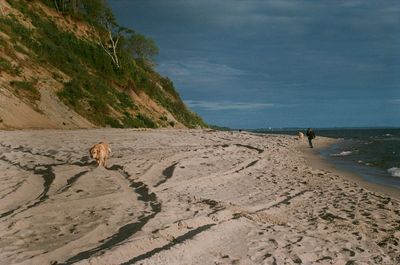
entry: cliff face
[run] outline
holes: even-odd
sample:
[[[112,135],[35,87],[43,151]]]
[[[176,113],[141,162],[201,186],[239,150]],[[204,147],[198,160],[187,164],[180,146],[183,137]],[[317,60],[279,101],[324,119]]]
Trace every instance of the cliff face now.
[[[0,129],[14,128],[18,129],[29,128],[57,128],[128,127],[173,127],[178,128],[206,126],[202,120],[185,106],[170,80],[159,75],[146,60],[132,56],[123,46],[128,47],[126,39],[121,38],[117,47],[118,66],[108,52],[113,50],[108,41],[117,37],[107,38],[107,33],[116,34],[112,30],[108,31],[95,18],[91,20],[84,14],[75,15],[52,8],[51,1],[34,1],[10,0],[0,2]]]

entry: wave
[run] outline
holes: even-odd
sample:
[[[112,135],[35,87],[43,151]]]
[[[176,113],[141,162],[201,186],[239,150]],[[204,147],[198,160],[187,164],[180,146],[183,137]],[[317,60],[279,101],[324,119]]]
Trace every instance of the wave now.
[[[347,156],[353,153],[351,152],[353,151],[343,151],[337,154],[331,154],[331,156]]]
[[[371,166],[372,164],[368,162],[365,162],[361,160],[356,161],[360,164],[366,165],[367,166]]]
[[[387,170],[390,174],[391,176],[396,177],[400,177],[400,168],[394,167],[391,168]]]

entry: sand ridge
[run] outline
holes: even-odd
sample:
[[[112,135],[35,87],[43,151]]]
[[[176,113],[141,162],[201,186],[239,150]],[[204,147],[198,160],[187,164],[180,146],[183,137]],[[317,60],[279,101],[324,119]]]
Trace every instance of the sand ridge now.
[[[210,130],[133,130],[99,129],[95,130],[55,131],[57,130],[0,132],[0,170],[4,173],[0,177],[0,264],[361,264],[398,264],[400,260],[400,205],[397,199],[376,191],[368,190],[331,170],[311,168],[300,148],[307,144],[293,136],[275,135],[259,135],[242,132],[218,132]],[[109,141],[113,151],[107,169],[97,168],[95,162],[90,159],[88,151],[92,145],[103,140]],[[330,140],[318,137],[314,144],[322,144]]]

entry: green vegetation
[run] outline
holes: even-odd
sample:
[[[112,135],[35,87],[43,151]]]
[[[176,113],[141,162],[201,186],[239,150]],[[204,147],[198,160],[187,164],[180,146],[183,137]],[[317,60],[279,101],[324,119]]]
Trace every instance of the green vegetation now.
[[[16,81],[12,81],[11,80],[10,85],[15,88],[15,92],[20,96],[29,100],[33,103],[38,100],[40,100],[40,93],[35,86],[36,84],[36,82]]]
[[[111,11],[102,0],[73,1],[55,0],[42,0],[43,3],[64,15],[87,24],[93,29],[93,39],[78,38],[70,29],[59,28],[55,22],[34,5],[22,0],[6,0],[9,4],[20,11],[32,24],[34,28],[30,29],[24,26],[13,16],[0,16],[0,30],[21,44],[14,44],[14,49],[23,53],[27,53],[22,46],[28,47],[32,50],[34,59],[41,64],[48,64],[69,76],[70,80],[64,83],[64,88],[57,93],[60,99],[80,114],[95,124],[102,126],[123,127],[141,127],[158,128],[157,123],[150,117],[141,114],[130,96],[130,90],[142,91],[173,114],[177,120],[189,127],[206,126],[199,116],[189,110],[183,103],[170,80],[159,75],[153,69],[153,60],[159,49],[152,40],[132,30],[119,26]],[[25,91],[30,91],[31,97],[40,95],[34,85],[14,83],[13,86]],[[18,74],[17,70],[6,60],[0,57],[0,69],[10,73]],[[62,80],[61,76],[57,74],[52,75],[57,80]],[[134,118],[130,113],[137,113]],[[156,84],[162,85],[161,90]],[[168,121],[160,119],[163,123]]]
[[[156,123],[150,118],[145,115],[139,113],[134,117],[129,113],[128,112],[124,112],[124,124],[128,127],[138,128],[143,127],[152,128],[156,128],[158,127]]]
[[[14,76],[19,76],[21,73],[21,71],[19,67],[15,66],[12,65],[9,61],[5,59],[0,57],[0,71],[3,71],[8,73]]]

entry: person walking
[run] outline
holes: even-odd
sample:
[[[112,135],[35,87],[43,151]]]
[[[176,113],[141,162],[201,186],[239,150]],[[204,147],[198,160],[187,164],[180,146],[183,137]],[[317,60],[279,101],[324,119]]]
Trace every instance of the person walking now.
[[[312,140],[315,138],[315,134],[313,130],[310,128],[308,128],[306,134],[306,135],[308,138],[310,148],[313,148]]]

